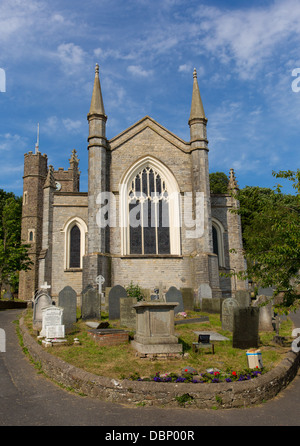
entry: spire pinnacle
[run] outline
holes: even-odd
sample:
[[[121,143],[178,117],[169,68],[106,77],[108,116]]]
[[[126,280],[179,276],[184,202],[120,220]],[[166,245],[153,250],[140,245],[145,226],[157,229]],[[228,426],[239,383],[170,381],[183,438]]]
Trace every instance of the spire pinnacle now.
[[[90,108],[89,112],[89,116],[95,114],[104,116],[106,118],[103,102],[99,76],[99,67],[98,62],[95,67],[95,77],[93,91]]]
[[[232,167],[230,170],[228,186],[228,190],[237,190],[239,189],[237,181],[235,175],[234,170]]]
[[[196,68],[194,68],[193,75],[193,87],[192,100],[191,111],[189,120],[189,124],[194,119],[206,119],[204,109],[202,102],[198,83],[197,78],[197,73]]]
[[[54,175],[54,170],[52,165],[49,165],[49,168],[46,180],[45,181],[44,188],[51,187],[55,189],[56,187],[56,185]]]

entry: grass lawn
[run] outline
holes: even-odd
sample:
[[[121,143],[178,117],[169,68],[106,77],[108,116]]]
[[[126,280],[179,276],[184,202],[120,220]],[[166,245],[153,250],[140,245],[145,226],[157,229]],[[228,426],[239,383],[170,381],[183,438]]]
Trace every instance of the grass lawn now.
[[[141,377],[154,376],[157,372],[164,373],[176,373],[180,374],[182,369],[188,366],[195,368],[199,373],[203,373],[209,368],[215,368],[222,371],[229,369],[237,371],[242,371],[248,367],[246,350],[237,349],[232,347],[232,333],[222,330],[219,314],[211,314],[187,311],[189,318],[204,316],[209,316],[209,322],[175,325],[175,332],[180,342],[183,346],[183,356],[177,359],[173,358],[168,360],[139,358],[129,342],[118,346],[100,347],[92,340],[88,334],[89,327],[80,319],[80,310],[78,310],[78,319],[74,331],[66,336],[68,344],[58,347],[48,348],[48,352],[59,357],[68,363],[97,375],[120,379],[128,378],[132,375],[137,374]],[[279,335],[288,338],[286,346],[282,347],[271,342],[276,332],[260,332],[260,347],[264,370],[270,370],[279,363],[290,349],[293,340],[291,336],[292,328],[292,322],[288,319],[281,324]],[[197,341],[197,336],[193,331],[207,331],[217,332],[229,338],[229,341],[215,342],[215,354],[212,354],[211,349],[203,349],[196,353],[192,352],[192,342]],[[32,328],[32,310],[28,309],[25,316],[25,321],[30,332],[35,337]],[[111,328],[127,328],[119,326],[119,321],[109,321]],[[102,312],[102,321],[108,321],[108,315]],[[73,344],[75,338],[80,339],[80,345]]]

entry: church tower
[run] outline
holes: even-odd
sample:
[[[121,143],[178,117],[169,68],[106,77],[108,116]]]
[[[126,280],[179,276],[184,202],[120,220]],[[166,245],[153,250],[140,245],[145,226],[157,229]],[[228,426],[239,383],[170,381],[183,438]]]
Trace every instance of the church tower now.
[[[20,271],[19,290],[19,298],[26,300],[31,300],[38,287],[38,277],[39,257],[42,247],[43,206],[43,188],[47,174],[47,155],[39,153],[38,144],[34,153],[30,151],[24,155],[23,197],[22,216],[22,228],[21,235],[22,241],[30,246],[28,251],[32,264],[29,271]]]
[[[200,284],[198,298],[207,297],[221,297],[221,292],[219,282],[218,260],[217,256],[213,253],[211,208],[209,179],[208,144],[206,129],[207,122],[201,97],[198,83],[196,69],[194,69],[193,76],[193,88],[191,110],[188,123],[190,127],[190,141],[192,161],[193,195],[194,204],[195,208],[194,212],[197,213],[197,205],[199,210],[198,218],[203,218],[202,226],[198,237],[195,238],[195,247],[196,255],[194,265],[195,282]]]
[[[88,148],[88,228],[88,252],[83,261],[83,288],[90,284],[95,284],[96,277],[101,274],[105,277],[107,287],[109,278],[108,279],[109,264],[107,254],[109,250],[109,227],[102,228],[97,221],[97,213],[101,205],[101,193],[109,190],[109,156],[106,135],[106,125],[107,117],[105,113],[99,76],[99,65],[96,64],[93,90],[90,108],[87,118],[89,125]]]

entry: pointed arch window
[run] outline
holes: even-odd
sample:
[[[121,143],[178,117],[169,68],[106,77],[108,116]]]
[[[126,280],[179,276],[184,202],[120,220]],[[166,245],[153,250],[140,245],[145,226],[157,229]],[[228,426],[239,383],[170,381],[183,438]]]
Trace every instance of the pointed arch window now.
[[[179,194],[179,189],[176,180],[168,169],[152,157],[147,157],[134,165],[130,170],[125,177],[125,182],[121,184],[120,191],[120,206],[122,225],[122,235],[121,239],[123,255],[166,255],[171,254],[176,255],[180,255]]]
[[[213,253],[217,255],[218,255],[218,261],[219,267],[225,267],[225,263],[224,244],[224,228],[223,226],[217,219],[213,218],[212,221],[212,229],[213,249]]]
[[[78,227],[76,223],[72,228],[70,232],[70,268],[80,268],[81,260],[81,242],[80,244],[81,235],[79,227]]]
[[[75,217],[67,221],[61,232],[64,232],[65,244],[65,269],[77,269],[82,268],[82,259],[85,254],[86,248],[86,243],[87,225],[80,217]]]

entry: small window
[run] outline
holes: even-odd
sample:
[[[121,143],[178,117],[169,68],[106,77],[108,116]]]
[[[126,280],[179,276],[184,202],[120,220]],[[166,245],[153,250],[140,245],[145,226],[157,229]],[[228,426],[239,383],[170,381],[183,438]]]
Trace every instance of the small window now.
[[[28,229],[28,242],[32,243],[35,242],[35,230],[33,229]]]
[[[23,205],[27,205],[28,203],[28,192],[26,191],[24,191],[23,196]]]
[[[72,228],[70,232],[70,268],[80,268],[81,260],[81,236],[79,227],[75,224]]]

